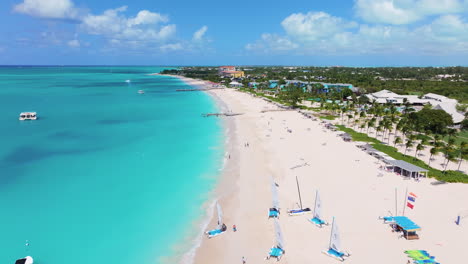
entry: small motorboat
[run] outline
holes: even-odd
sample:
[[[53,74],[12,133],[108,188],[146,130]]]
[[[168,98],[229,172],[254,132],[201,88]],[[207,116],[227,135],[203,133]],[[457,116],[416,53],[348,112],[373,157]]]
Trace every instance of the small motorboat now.
[[[138,94],[144,94],[144,91],[142,90],[138,90]]]
[[[20,121],[29,120],[37,120],[37,113],[35,112],[24,112],[20,113],[19,119]]]
[[[31,256],[27,256],[24,258],[16,260],[15,264],[33,264],[33,258]]]

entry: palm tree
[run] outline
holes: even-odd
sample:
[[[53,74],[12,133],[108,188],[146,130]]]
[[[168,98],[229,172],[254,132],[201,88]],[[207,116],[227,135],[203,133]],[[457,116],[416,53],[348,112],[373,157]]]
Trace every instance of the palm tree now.
[[[432,159],[432,156],[438,154],[436,153],[440,152],[440,149],[439,148],[434,146],[434,147],[430,149],[430,155],[431,153],[429,160],[428,165],[429,167]]]
[[[381,122],[380,122],[376,129],[377,133],[376,131],[376,138],[378,139],[379,132],[382,132],[383,130],[383,126]],[[382,139],[383,141],[383,138]]]
[[[446,154],[447,163],[445,165],[444,172],[445,172],[447,168],[450,161],[455,162],[457,161],[456,156],[453,151],[453,149],[451,153],[450,151],[447,156]]]
[[[424,149],[424,145],[420,143],[416,146],[415,157],[416,158],[418,151],[420,151]]]
[[[402,141],[401,137],[397,136],[394,140],[394,146],[395,148],[397,144],[401,144],[402,142]]]
[[[462,161],[468,159],[468,142],[467,144],[464,140],[460,145],[460,149],[459,162],[457,170],[458,170],[459,172]]]
[[[409,139],[406,143],[405,148],[406,146],[405,150],[404,155],[406,155],[407,149],[412,147],[413,145],[413,141],[412,141]]]

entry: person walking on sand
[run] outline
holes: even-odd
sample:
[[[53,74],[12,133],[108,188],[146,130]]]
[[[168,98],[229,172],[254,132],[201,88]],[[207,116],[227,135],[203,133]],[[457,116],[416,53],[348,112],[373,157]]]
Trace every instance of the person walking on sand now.
[[[243,255],[242,259],[242,263],[245,264],[246,264],[246,259]]]

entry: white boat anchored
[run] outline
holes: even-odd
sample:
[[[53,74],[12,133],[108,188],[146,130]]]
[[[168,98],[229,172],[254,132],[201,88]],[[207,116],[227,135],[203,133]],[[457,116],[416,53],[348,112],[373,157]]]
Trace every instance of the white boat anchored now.
[[[20,121],[29,120],[37,120],[37,113],[35,112],[24,112],[20,113],[19,119]]]
[[[33,258],[31,256],[27,256],[24,258],[16,260],[15,264],[33,264]]]

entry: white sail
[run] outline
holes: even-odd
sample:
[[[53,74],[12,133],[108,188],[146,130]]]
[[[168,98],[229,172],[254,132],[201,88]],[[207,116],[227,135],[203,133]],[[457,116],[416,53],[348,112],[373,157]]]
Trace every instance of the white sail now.
[[[316,196],[314,212],[314,217],[319,219],[323,220],[322,217],[322,203],[320,199],[320,197],[318,191],[316,191]]]
[[[223,224],[222,217],[222,211],[219,203],[217,201],[217,205],[218,221],[218,229],[221,229]]]
[[[281,248],[282,249],[284,249],[284,244],[282,235],[281,230],[279,224],[279,222],[276,218],[274,223],[275,227],[275,231],[277,246]]]
[[[335,219],[333,219],[333,223],[332,228],[330,242],[330,248],[331,248],[338,252],[341,252],[341,244],[338,227],[336,223]]]
[[[277,187],[272,177],[271,182],[272,199],[272,207],[276,209],[279,209],[279,201],[278,196]]]

